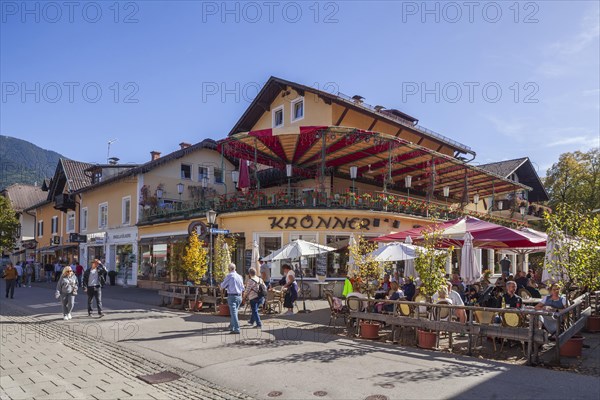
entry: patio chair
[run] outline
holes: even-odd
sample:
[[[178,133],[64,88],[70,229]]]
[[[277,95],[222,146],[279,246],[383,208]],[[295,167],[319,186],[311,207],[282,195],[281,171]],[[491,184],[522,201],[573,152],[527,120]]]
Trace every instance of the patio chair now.
[[[420,317],[425,317],[425,318],[429,317],[429,312],[427,307],[425,306],[418,306],[415,311],[415,316]],[[427,297],[422,294],[418,294],[414,297],[413,302],[426,303],[427,301]]]
[[[268,290],[265,301],[266,313],[276,313],[278,314],[282,312],[283,306],[283,293],[280,286],[278,291],[276,286],[273,290]]]
[[[507,327],[515,328],[522,327],[524,323],[524,320],[521,314],[516,312],[505,312],[502,316],[502,326]],[[501,353],[505,343],[508,339],[503,338],[500,351]],[[525,342],[521,341],[522,346],[524,354],[526,354],[525,346]]]
[[[532,298],[532,296],[530,292],[525,288],[522,288],[518,290],[518,294],[522,299],[527,300]]]
[[[475,310],[474,313],[475,320],[478,324],[487,326],[492,325],[494,319],[496,314],[494,312],[479,310]],[[483,347],[483,337],[486,336],[480,333],[476,339],[477,344],[477,339],[481,339],[481,344]],[[494,351],[496,351],[496,338],[492,335],[492,339]]]
[[[330,293],[326,292],[325,295],[329,305],[330,311],[330,315],[329,326],[331,326],[332,320],[335,323],[338,318],[344,318],[344,324],[346,326],[349,313],[349,309],[346,307],[342,307],[342,309],[338,309],[334,308],[334,301],[333,297]]]
[[[311,291],[310,286],[309,284],[304,282],[300,284],[298,294],[300,300],[301,299],[310,298],[311,296]]]
[[[452,310],[447,307],[433,307],[432,314],[432,319],[435,321],[450,321],[452,316]],[[452,332],[445,332],[449,338],[449,342],[450,350],[452,347]],[[450,305],[451,303],[446,300],[440,300],[435,304],[441,304]],[[436,345],[439,349],[439,342],[442,332],[441,330],[438,336]]]

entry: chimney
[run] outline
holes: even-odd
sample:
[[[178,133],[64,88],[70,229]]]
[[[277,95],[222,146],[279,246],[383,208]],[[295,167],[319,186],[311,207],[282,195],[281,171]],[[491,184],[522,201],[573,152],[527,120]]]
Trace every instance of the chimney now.
[[[184,149],[190,147],[191,145],[190,143],[182,142],[180,144],[179,142],[180,149]]]
[[[151,156],[151,160],[153,161],[156,160],[160,158],[161,152],[156,151],[152,151],[150,152]]]
[[[385,109],[385,107],[380,105],[377,105],[374,107],[375,111],[380,112]]]
[[[119,160],[120,160],[120,159],[116,157],[112,157],[108,159],[110,165],[117,165]]]
[[[351,98],[354,100],[354,103],[359,105],[363,103],[363,99],[365,98],[359,95],[355,95]]]

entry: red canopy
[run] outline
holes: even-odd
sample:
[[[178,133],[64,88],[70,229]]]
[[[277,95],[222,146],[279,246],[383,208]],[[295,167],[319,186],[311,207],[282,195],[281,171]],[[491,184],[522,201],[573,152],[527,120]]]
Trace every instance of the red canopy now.
[[[497,249],[504,248],[516,248],[541,247],[546,245],[546,240],[542,237],[523,231],[513,229],[477,219],[473,217],[465,217],[441,223],[422,227],[379,237],[374,239],[376,241],[386,242],[395,241],[404,241],[408,235],[416,242],[423,240],[423,231],[428,231],[437,230],[441,231],[442,245],[462,247],[464,234],[468,231],[473,237],[473,246],[479,248]]]

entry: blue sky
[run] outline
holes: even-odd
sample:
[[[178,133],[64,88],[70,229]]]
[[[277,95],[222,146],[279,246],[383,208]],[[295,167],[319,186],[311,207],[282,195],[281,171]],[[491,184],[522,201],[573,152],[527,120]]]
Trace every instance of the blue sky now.
[[[108,140],[115,139],[110,153],[125,162],[147,162],[151,149],[169,153],[182,141],[194,143],[206,138],[224,138],[264,82],[272,75],[327,90],[362,95],[367,103],[399,109],[418,118],[421,125],[467,145],[477,152],[476,164],[529,156],[542,177],[561,153],[589,149],[600,145],[600,82],[599,5],[598,1],[479,2],[368,2],[364,1],[286,2],[203,2],[199,1],[77,2],[15,2],[2,0],[1,4],[0,75],[2,85],[0,134],[24,139],[82,162],[105,162]]]

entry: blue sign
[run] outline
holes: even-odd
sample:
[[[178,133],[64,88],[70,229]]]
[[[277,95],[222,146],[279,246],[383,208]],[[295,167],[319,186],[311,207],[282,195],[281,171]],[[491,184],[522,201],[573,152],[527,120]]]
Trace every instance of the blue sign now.
[[[220,229],[212,228],[208,231],[213,234],[229,234],[230,232],[231,231],[224,229]]]

